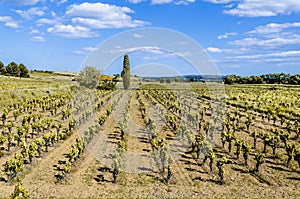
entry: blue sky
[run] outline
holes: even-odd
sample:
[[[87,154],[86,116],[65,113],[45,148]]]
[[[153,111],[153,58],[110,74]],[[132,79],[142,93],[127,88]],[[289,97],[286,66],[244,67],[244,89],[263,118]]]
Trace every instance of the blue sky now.
[[[101,43],[116,34],[137,28],[159,27],[176,31],[189,37],[201,45],[215,63],[221,74],[255,75],[266,73],[284,72],[294,74],[300,72],[300,0],[294,0],[147,0],[106,0],[102,1],[82,0],[77,1],[63,0],[0,0],[0,60],[6,65],[12,61],[19,63],[23,63],[31,69],[63,71],[79,71],[90,53],[98,51]],[[149,63],[154,63],[156,69],[164,66],[171,67],[180,65],[183,70],[178,72],[183,74],[196,73],[188,68],[180,56],[167,60],[166,56],[157,56],[165,52],[158,50],[153,47],[145,46],[142,52],[131,52],[130,60],[132,65],[138,66],[149,67]],[[121,58],[116,61],[115,68],[108,73],[113,73],[121,70]],[[119,47],[122,47],[122,41],[120,41]],[[192,52],[182,52],[187,54]]]

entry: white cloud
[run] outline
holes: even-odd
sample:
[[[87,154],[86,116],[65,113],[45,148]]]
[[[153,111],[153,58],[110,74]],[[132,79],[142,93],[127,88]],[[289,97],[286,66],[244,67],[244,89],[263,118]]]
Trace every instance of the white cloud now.
[[[196,1],[194,0],[180,0],[174,3],[177,5],[187,5],[191,3],[194,3]]]
[[[37,21],[36,22],[37,25],[39,26],[45,24],[51,25],[59,23],[58,22],[58,20],[56,19],[50,19],[42,18]]]
[[[53,27],[51,27],[47,29],[47,32],[60,36],[70,38],[84,38],[95,37],[99,35],[88,28],[79,26],[65,25],[61,24],[57,24]]]
[[[127,49],[116,48],[119,50],[112,50],[109,52],[113,54],[116,53],[120,53],[137,52],[146,52],[156,54],[164,54],[167,52],[165,51],[159,47],[155,46],[137,46],[139,47],[125,48]]]
[[[40,26],[44,24],[49,25],[53,25],[53,27],[48,27],[47,32],[60,36],[64,37],[77,38],[85,38],[99,36],[96,32],[92,31],[93,29],[116,28],[134,27],[143,26],[147,24],[147,22],[132,19],[132,17],[128,15],[134,13],[134,11],[127,7],[122,7],[114,5],[106,4],[98,2],[99,3],[90,3],[86,2],[81,4],[73,4],[67,7],[67,11],[65,13],[64,19],[70,20],[73,24],[65,24],[62,18],[56,16],[55,12],[52,19],[42,18],[36,21],[36,25]]]
[[[247,33],[254,34],[263,34],[278,33],[284,30],[284,29],[291,28],[295,28],[300,27],[300,22],[296,22],[292,23],[284,23],[280,24],[276,23],[271,23],[264,26],[259,26],[257,27],[253,30]]]
[[[128,2],[135,4],[145,1],[148,1],[146,0],[128,0]]]
[[[230,10],[225,10],[224,13],[226,14],[238,16],[243,17],[241,16],[248,17],[261,17],[272,16],[276,16],[277,14],[269,10],[245,10],[234,9]]]
[[[190,56],[191,54],[191,52],[175,52],[177,53],[167,51],[157,46],[139,46],[130,48],[126,48],[124,49],[119,46],[115,46],[116,50],[111,50],[110,52],[111,54],[122,53],[136,52],[141,53],[149,53],[154,55],[151,58],[152,60],[157,59],[163,59],[173,57],[183,57]]]
[[[6,26],[10,28],[14,28],[15,29],[19,28],[18,22],[14,21],[8,21],[10,22],[6,22],[5,25]]]
[[[191,3],[193,3],[197,0],[151,0],[151,4],[153,5],[158,4],[165,4],[172,3],[172,2],[176,5],[187,5]],[[129,2],[135,4],[140,3],[144,1],[148,1],[146,0],[126,0]]]
[[[29,34],[38,34],[39,32],[39,30],[35,29],[32,27],[30,27],[30,31],[31,30]]]
[[[99,51],[99,49],[94,47],[85,47],[80,50],[74,51],[71,53],[76,54],[82,55],[90,52]]]
[[[66,3],[68,0],[60,0],[58,3],[59,5],[62,4]]]
[[[94,47],[84,47],[83,50],[89,52],[95,51],[99,51],[99,49]]]
[[[220,53],[224,51],[218,48],[212,47],[208,47],[206,50],[211,53]]]
[[[93,29],[97,29],[114,28],[123,28],[128,27],[133,28],[146,25],[146,23],[142,21],[136,20],[124,20],[123,22],[119,20],[109,20],[111,21],[104,19],[95,19],[89,18],[75,17],[77,18],[72,18],[71,22],[72,21],[75,25],[76,24],[83,26],[86,26]]]
[[[299,67],[300,55],[300,51],[286,51],[282,52],[278,52],[262,54],[257,54],[238,56],[230,56],[226,57],[226,60],[221,61],[224,63],[260,63],[258,64],[264,63],[262,64],[270,63],[283,66],[298,65]]]
[[[13,20],[10,16],[0,16],[0,22],[4,22],[6,27],[17,29],[15,28],[19,28],[19,26],[18,21]]]
[[[288,23],[270,23],[265,25],[259,26],[250,31],[243,34],[248,37],[228,42],[228,44],[244,48],[248,48],[247,54],[253,51],[257,52],[258,51],[262,52],[267,50],[269,52],[276,51],[274,50],[280,51],[284,48],[293,49],[297,49],[300,44],[300,34],[297,33],[300,27],[300,22],[292,22]],[[228,51],[223,51],[226,53]]]
[[[170,52],[165,54],[165,56],[166,58],[171,57],[185,57],[190,56],[193,54],[189,51],[185,52],[181,52],[175,53],[170,53]]]
[[[135,38],[143,38],[145,36],[139,35],[141,34],[134,33],[133,36]]]
[[[240,48],[236,49],[237,48],[225,48],[221,49],[216,47],[209,47],[205,49],[207,50],[206,51],[210,53],[220,53],[233,55],[233,54],[237,55],[238,54],[242,54],[249,53],[250,50],[247,48],[242,48],[244,47]]]
[[[226,33],[222,35],[220,35],[216,38],[221,39],[226,39],[230,36],[235,36],[238,34],[234,32],[228,32],[230,33]]]
[[[300,55],[300,51],[286,51],[284,52],[278,52],[266,54],[247,55],[241,56],[234,56],[226,57],[229,59],[251,59],[268,58],[276,58],[293,57],[299,57]]]
[[[15,12],[19,14],[21,16],[26,19],[30,19],[31,17],[35,15],[36,16],[43,16],[45,14],[44,10],[46,10],[46,7],[33,7],[27,10],[28,11],[20,10],[15,10]]]
[[[291,56],[300,56],[300,51],[285,51],[287,52],[273,53],[271,54],[274,56],[278,56],[282,57]]]
[[[44,0],[0,0],[0,2],[9,3],[14,3],[25,6],[30,6],[35,5],[39,2]]]
[[[216,4],[224,4],[239,1],[237,0],[202,0],[204,1]]]
[[[60,5],[65,3],[69,0],[50,0],[50,2],[54,3],[55,1],[57,5]]]
[[[36,36],[32,38],[31,37],[30,41],[43,42],[45,42],[46,41],[44,37],[40,36]]]
[[[71,53],[75,54],[80,55],[86,54],[86,52],[82,51],[78,50],[80,51],[74,51]]]
[[[244,38],[244,39],[232,41],[233,42],[229,42],[229,44],[241,46],[251,46],[258,45],[263,41],[257,38]]]
[[[13,19],[9,16],[0,16],[0,22],[5,22],[10,21]]]
[[[300,12],[300,1],[298,0],[283,0],[285,1],[277,0],[241,0],[236,3],[236,6],[231,9],[225,10],[224,13],[231,15],[243,17],[264,17],[271,16],[284,15],[288,15],[292,13],[296,13]]]
[[[269,39],[251,38],[245,38],[240,40],[236,40],[231,42],[228,43],[230,44],[240,46],[255,46],[272,47],[276,47],[285,45],[289,45],[300,44],[300,35],[296,35],[296,34],[289,37],[284,38],[282,37],[276,37]]]
[[[174,0],[151,0],[151,4],[161,4],[170,3]]]
[[[51,10],[51,15],[52,17],[56,17],[56,13],[52,11]]]
[[[81,26],[88,27],[93,29],[110,28],[122,28],[129,27],[133,28],[135,27],[144,26],[149,23],[143,21],[137,20],[133,20],[131,16],[127,15],[135,12],[127,7],[122,7],[114,5],[100,3],[90,3],[86,2],[81,4],[74,4],[68,7],[65,15],[73,17],[71,20],[73,23]]]

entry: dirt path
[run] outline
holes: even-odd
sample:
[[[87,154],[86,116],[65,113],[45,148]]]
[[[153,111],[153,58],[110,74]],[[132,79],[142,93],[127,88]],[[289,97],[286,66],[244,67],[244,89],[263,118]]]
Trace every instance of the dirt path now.
[[[140,110],[140,104],[136,98],[138,90],[134,92],[130,102],[130,107],[128,127],[127,132],[128,130],[127,145],[127,150],[125,154],[125,165],[127,173],[141,173],[151,171],[153,162],[151,156],[151,147],[149,143],[149,135],[146,128],[145,123],[145,119],[142,118]]]

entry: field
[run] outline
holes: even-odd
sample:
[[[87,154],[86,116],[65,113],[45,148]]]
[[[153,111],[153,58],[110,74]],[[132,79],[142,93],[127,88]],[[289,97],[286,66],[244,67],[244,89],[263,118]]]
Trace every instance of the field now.
[[[56,74],[37,74],[28,79],[24,79],[0,76],[1,99],[0,106],[0,198],[8,197],[17,189],[25,190],[33,198],[300,198],[300,86],[278,85],[225,85],[221,83],[166,83],[134,81],[131,90],[96,91],[79,87],[72,76],[63,76]]]

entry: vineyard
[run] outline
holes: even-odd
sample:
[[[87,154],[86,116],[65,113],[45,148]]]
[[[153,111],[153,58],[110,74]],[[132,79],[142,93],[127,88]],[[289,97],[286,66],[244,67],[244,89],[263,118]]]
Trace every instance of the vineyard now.
[[[69,77],[51,76],[26,79],[12,78],[0,76],[1,95],[0,116],[0,198],[19,196],[37,198],[164,198],[210,198],[214,197],[237,198],[300,198],[300,87],[287,85],[226,85],[215,83],[208,85],[204,83],[177,83],[135,82],[129,90],[118,89],[114,90],[94,90],[81,87]]]

